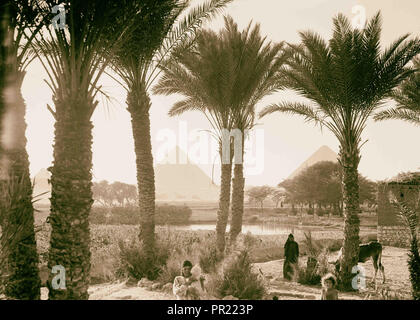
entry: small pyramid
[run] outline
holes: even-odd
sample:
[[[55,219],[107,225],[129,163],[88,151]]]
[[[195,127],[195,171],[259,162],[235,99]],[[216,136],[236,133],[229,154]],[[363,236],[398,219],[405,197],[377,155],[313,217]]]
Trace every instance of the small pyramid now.
[[[292,179],[298,175],[304,170],[309,167],[319,162],[324,161],[338,162],[337,157],[338,159],[338,156],[332,149],[325,145],[323,146],[322,146],[305,161],[294,171],[292,173],[288,178],[288,179]]]

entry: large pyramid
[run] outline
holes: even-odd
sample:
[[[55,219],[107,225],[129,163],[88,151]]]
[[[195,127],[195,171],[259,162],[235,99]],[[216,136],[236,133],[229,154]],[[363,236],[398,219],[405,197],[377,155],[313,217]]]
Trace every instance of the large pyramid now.
[[[187,201],[214,201],[218,199],[219,193],[219,187],[213,183],[209,177],[195,164],[190,161],[182,150],[177,147],[168,154],[165,159],[155,166],[155,172],[156,200]]]
[[[330,161],[335,162],[339,161],[337,159],[338,155],[332,150],[327,146],[325,146],[325,145],[321,147],[314,153],[295,170],[287,179],[291,179],[295,177],[301,173],[302,171],[318,162],[323,161]]]

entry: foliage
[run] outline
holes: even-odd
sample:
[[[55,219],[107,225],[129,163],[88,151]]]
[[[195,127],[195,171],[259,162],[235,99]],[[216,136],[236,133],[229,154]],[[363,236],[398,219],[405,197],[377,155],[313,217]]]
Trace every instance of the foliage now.
[[[273,188],[271,194],[271,198],[272,200],[275,204],[275,208],[277,208],[279,203],[280,202],[281,202],[285,199],[286,195],[286,190],[285,192],[284,188]]]
[[[130,205],[134,205],[137,201],[137,190],[136,186],[120,182],[115,182],[110,184],[106,180],[99,182],[94,182],[92,186],[93,199],[102,205],[110,207],[116,202],[121,206]]]
[[[0,275],[0,293],[4,292],[9,298],[26,299],[39,299],[40,289],[40,282],[38,265],[39,257],[36,248],[33,214],[33,204],[37,201],[31,194],[32,188],[23,175],[19,177],[14,177],[9,175],[7,179],[0,181]]]
[[[335,208],[335,210],[340,210],[340,206],[343,199],[341,184],[342,174],[340,165],[331,161],[320,161],[304,170],[297,176],[292,179],[285,180],[278,185],[285,188],[289,202],[300,204],[318,204],[319,208],[316,213],[322,215],[322,208],[329,206]],[[376,184],[359,174],[359,198],[361,203],[365,202],[372,204],[376,202]]]
[[[248,251],[243,249],[238,252],[234,252],[231,256],[227,258],[224,265],[222,274],[216,277],[215,292],[217,296],[222,297],[231,295],[239,299],[244,299],[257,300],[262,298],[266,291],[264,284],[260,277],[252,269],[251,263]]]
[[[266,185],[264,186],[259,186],[250,188],[246,193],[248,196],[250,202],[256,202],[260,204],[262,210],[263,210],[263,206],[264,200],[268,198],[269,196],[273,194],[274,190],[272,187]]]
[[[138,240],[137,238],[133,238],[126,242],[122,240],[119,241],[120,255],[120,262],[121,264],[119,270],[117,271],[119,275],[126,276],[139,280],[145,277],[151,280],[155,280],[161,272],[163,267],[168,259],[170,252],[170,248],[168,242],[161,242],[156,244],[154,254],[152,259],[146,259],[147,256],[143,246]]]
[[[413,60],[414,66],[417,70],[416,74],[412,74],[406,81],[404,81],[398,89],[396,89],[393,95],[393,99],[397,102],[397,106],[395,108],[383,111],[375,115],[375,120],[398,119],[413,123],[420,126],[420,59],[419,57]]]
[[[410,250],[408,254],[408,267],[410,274],[410,279],[412,286],[412,295],[415,300],[420,300],[420,256],[417,233],[419,224],[419,220],[418,213],[420,206],[420,197],[418,196],[413,206],[408,205],[405,201],[400,199],[393,201],[393,205],[395,206],[398,211],[399,215],[401,219],[409,229],[411,234],[410,243]],[[419,187],[415,192],[420,193]]]
[[[305,239],[303,242],[306,247],[306,252],[308,256],[307,262],[306,266],[300,267],[298,271],[298,282],[302,284],[315,285],[321,284],[320,283],[322,276],[329,272],[331,268],[328,262],[328,254],[330,250],[329,247],[323,247],[323,245],[315,241],[312,237],[311,232],[303,234],[305,235]]]
[[[110,208],[93,207],[89,218],[91,223],[96,224],[125,224],[138,225],[140,221],[139,211],[137,206],[132,206],[120,207],[114,206]],[[191,209],[189,207],[185,206],[162,205],[156,207],[155,220],[157,224],[187,224],[192,213]]]
[[[217,269],[218,264],[222,261],[223,257],[223,256],[219,251],[217,248],[216,241],[215,237],[212,237],[207,243],[200,248],[199,259],[199,264],[201,268],[204,273],[211,273],[216,271]]]

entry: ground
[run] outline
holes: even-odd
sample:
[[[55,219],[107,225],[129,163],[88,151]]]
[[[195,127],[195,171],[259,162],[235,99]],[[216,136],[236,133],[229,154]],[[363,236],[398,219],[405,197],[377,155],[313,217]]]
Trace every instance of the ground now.
[[[393,247],[385,247],[383,251],[382,262],[385,268],[386,282],[383,286],[382,279],[378,273],[378,289],[376,295],[370,282],[374,274],[374,269],[371,261],[361,264],[365,269],[368,285],[368,290],[361,293],[340,293],[338,298],[349,300],[374,299],[384,299],[387,290],[400,293],[405,297],[409,297],[411,287],[407,265],[407,250]],[[287,281],[282,278],[282,273],[283,259],[260,263],[254,263],[255,270],[261,270],[269,286],[269,290],[270,296],[274,295],[278,296],[279,300],[320,300],[320,287],[314,286],[306,286],[293,282]],[[97,285],[93,285],[89,288],[90,300],[172,300],[176,298],[173,295],[157,291],[151,291],[144,288],[126,284],[124,281],[117,283],[108,283]],[[42,298],[47,300],[47,288],[42,288]],[[305,262],[305,256],[299,258]],[[334,260],[335,256],[331,256],[331,260]]]

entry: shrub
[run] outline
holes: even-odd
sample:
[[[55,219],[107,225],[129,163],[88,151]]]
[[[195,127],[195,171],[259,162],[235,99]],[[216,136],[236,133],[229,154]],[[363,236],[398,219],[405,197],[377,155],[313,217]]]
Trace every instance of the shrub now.
[[[183,224],[188,223],[192,213],[192,210],[187,206],[182,206],[165,205],[161,206],[156,206],[155,219],[156,224]]]
[[[138,207],[134,206],[128,206],[122,207],[116,206],[111,208],[99,207],[92,207],[89,218],[91,224],[101,224],[118,225],[122,224],[133,225],[140,225],[140,217]],[[185,206],[161,205],[156,207],[155,216],[155,222],[157,225],[168,224],[187,224],[192,213],[191,209],[189,207]]]
[[[200,251],[199,256],[199,264],[201,268],[204,273],[208,273],[215,272],[217,268],[218,263],[223,259],[223,255],[218,251],[215,240],[211,239],[209,242],[202,246],[199,250]]]
[[[247,299],[256,300],[260,299],[264,296],[266,289],[257,274],[253,272],[248,252],[246,250],[242,250],[227,259],[226,264],[223,269],[222,279],[216,276],[213,279],[213,284],[216,288],[216,295],[222,297],[231,295],[240,299]]]
[[[248,219],[249,224],[250,223],[255,223],[260,222],[259,217],[256,215],[254,215],[252,216]]]
[[[152,261],[146,259],[146,254],[142,244],[134,238],[127,243],[122,240],[119,241],[120,257],[120,266],[118,271],[118,275],[121,276],[131,277],[138,280],[144,277],[154,281],[159,275],[167,261],[169,256],[170,250],[168,243],[161,241],[156,241],[154,256],[153,255]]]
[[[172,284],[176,276],[180,275],[181,267],[184,260],[184,259],[181,255],[177,254],[172,254],[167,260],[165,265],[163,266],[158,278],[159,282],[165,284],[169,282]]]
[[[308,258],[306,266],[299,268],[298,273],[298,282],[302,284],[312,285],[316,285],[320,284],[321,279],[323,275],[329,272],[328,253],[329,249],[325,245],[323,246],[320,242],[313,240],[311,233],[304,233],[305,237],[304,243],[307,249]]]

